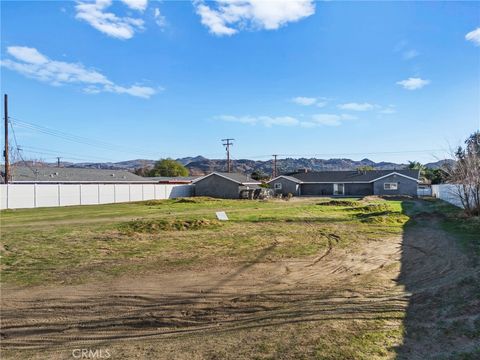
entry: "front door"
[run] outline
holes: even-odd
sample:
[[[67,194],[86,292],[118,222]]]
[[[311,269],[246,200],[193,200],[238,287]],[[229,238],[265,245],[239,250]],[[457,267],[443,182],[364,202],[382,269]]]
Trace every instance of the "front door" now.
[[[333,195],[344,195],[344,184],[342,183],[335,183],[334,185],[333,183],[334,189]]]

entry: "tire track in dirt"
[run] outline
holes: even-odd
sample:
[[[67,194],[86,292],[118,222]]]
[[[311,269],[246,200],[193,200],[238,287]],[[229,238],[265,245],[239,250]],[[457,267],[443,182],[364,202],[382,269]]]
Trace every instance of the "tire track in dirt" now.
[[[345,279],[349,277],[349,273],[334,274],[338,266],[351,266],[352,261],[343,253],[332,254],[331,248],[327,262],[294,260],[287,263],[294,270],[286,276],[282,264],[267,263],[244,267],[244,276],[233,270],[213,281],[219,286],[203,286],[211,283],[212,276],[182,288],[169,289],[160,295],[161,283],[156,279],[140,286],[139,293],[129,293],[125,286],[94,296],[91,288],[84,288],[65,295],[43,293],[43,297],[15,298],[9,301],[2,314],[2,346],[7,349],[24,348],[48,348],[73,343],[88,343],[180,335],[190,333],[202,333],[268,326],[297,322],[326,321],[333,319],[359,319],[398,318],[398,313],[404,309],[409,299],[400,293],[381,287],[374,291],[364,291],[351,283],[352,296],[345,296]],[[363,259],[360,255],[356,260],[363,264]],[[379,268],[377,263],[369,271]],[[373,247],[365,252],[376,251]],[[329,281],[324,280],[329,275]]]
[[[215,333],[276,326],[284,324],[345,320],[375,321],[381,319],[399,322],[404,312],[410,305],[412,296],[428,295],[432,290],[457,281],[474,273],[466,264],[465,257],[457,248],[455,242],[438,229],[434,220],[415,228],[415,241],[407,243],[400,237],[390,237],[380,241],[366,242],[359,253],[336,248],[332,239],[328,239],[327,249],[320,255],[311,259],[294,259],[286,261],[253,263],[239,268],[207,269],[202,272],[189,271],[170,274],[155,274],[149,277],[127,281],[123,279],[100,290],[96,284],[29,291],[18,289],[6,289],[2,295],[2,307],[1,332],[3,349],[61,349],[68,345],[107,343],[137,339],[178,337],[190,334],[201,336]],[[398,278],[400,265],[406,278]],[[407,292],[398,283],[409,283]],[[315,233],[318,228],[315,224],[309,224]]]

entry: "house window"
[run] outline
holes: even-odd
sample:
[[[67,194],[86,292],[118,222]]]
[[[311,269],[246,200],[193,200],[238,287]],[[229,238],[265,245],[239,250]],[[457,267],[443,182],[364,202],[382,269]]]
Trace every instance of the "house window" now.
[[[344,195],[344,184],[342,183],[336,183],[334,184],[333,185],[334,191],[334,195]]]
[[[398,183],[384,183],[384,190],[398,190]]]
[[[281,190],[282,188],[282,183],[274,183],[274,189],[277,190]]]

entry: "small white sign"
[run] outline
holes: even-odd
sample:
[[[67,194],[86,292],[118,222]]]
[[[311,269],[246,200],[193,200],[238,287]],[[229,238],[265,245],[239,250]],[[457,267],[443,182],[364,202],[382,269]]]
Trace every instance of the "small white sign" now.
[[[223,211],[219,211],[221,212],[216,212],[217,219],[221,221],[227,221],[229,220],[226,213]]]

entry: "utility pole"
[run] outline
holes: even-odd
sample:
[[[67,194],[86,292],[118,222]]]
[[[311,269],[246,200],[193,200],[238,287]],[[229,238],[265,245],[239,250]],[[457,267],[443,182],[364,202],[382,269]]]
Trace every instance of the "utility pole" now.
[[[61,161],[61,157],[57,157],[57,167],[60,168],[61,163],[60,159]]]
[[[10,177],[10,173],[9,154],[8,133],[8,95],[4,93],[4,124],[5,146],[4,152],[5,164],[5,184],[8,184]]]
[[[271,156],[275,157],[274,158],[273,163],[273,178],[277,177],[277,156],[279,155],[275,154]]]
[[[230,173],[231,171],[230,152],[230,146],[231,146],[234,144],[230,141],[236,140],[232,138],[226,138],[228,139],[224,139],[220,140],[224,143],[221,143],[225,146],[227,154],[227,172]]]

